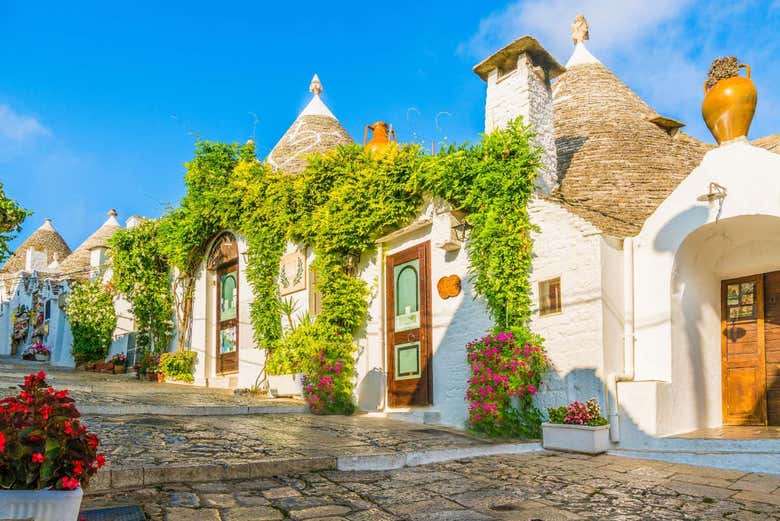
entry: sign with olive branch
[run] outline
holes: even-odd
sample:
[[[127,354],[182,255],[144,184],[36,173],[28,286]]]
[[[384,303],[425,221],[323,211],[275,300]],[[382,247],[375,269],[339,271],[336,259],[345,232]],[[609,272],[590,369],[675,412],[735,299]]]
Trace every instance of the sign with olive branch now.
[[[282,257],[281,262],[279,280],[279,285],[280,295],[283,296],[306,289],[306,259],[305,250],[299,249]]]

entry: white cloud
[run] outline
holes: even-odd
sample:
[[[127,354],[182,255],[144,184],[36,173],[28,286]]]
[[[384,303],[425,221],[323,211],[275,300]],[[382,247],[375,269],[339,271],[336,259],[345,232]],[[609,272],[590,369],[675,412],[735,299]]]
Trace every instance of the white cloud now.
[[[521,0],[512,3],[503,10],[492,14],[482,20],[476,33],[458,49],[460,53],[482,58],[523,34],[532,34],[554,53],[560,53],[571,48],[570,25],[577,14],[585,14],[592,30],[597,31],[598,38],[593,41],[591,46],[595,51],[624,48],[644,38],[665,22],[679,16],[692,4],[692,0],[587,0],[576,2],[569,0]]]
[[[34,117],[17,113],[9,106],[4,104],[0,104],[0,139],[11,142],[20,143],[39,136],[50,134],[50,131],[45,127]]]

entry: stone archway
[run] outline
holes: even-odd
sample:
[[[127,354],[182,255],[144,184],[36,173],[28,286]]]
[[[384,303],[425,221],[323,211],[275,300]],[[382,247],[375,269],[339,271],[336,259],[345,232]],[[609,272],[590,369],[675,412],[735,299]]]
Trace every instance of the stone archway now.
[[[727,362],[735,356],[727,356],[730,348],[721,344],[729,339],[722,320],[729,309],[724,303],[722,292],[725,280],[738,284],[755,276],[780,270],[780,217],[760,215],[745,215],[726,219],[699,227],[687,236],[676,252],[671,283],[672,358],[673,406],[676,415],[688,416],[694,428],[715,427],[725,423],[735,423],[736,416],[728,411],[729,372]],[[771,355],[761,364],[780,356],[780,343],[776,355],[774,343],[769,345],[770,352],[760,345],[756,335],[754,345],[736,346],[742,350],[736,357],[746,357],[750,349],[754,349],[757,357],[760,350]],[[766,375],[767,388],[777,387],[780,399],[780,373],[775,376],[772,367]],[[751,400],[750,408],[766,407],[756,400]],[[758,320],[758,310],[753,308],[754,317]],[[756,307],[760,295],[755,293]],[[760,390],[760,394],[775,391]],[[760,367],[761,371],[766,372],[768,367]],[[745,337],[751,343],[754,337]]]

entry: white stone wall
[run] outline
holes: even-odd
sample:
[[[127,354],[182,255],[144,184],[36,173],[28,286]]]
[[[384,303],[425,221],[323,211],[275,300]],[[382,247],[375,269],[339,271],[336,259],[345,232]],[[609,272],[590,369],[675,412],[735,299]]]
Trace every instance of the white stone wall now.
[[[604,314],[604,302],[602,298],[602,238],[598,230],[556,203],[538,198],[529,203],[530,219],[540,230],[533,234],[534,246],[531,281],[534,311],[531,328],[544,338],[544,345],[555,369],[547,377],[537,400],[538,405],[542,408],[561,406],[575,400],[586,400],[596,396],[603,405],[604,357],[604,335],[602,327]],[[538,282],[560,277],[561,285],[562,309],[560,313],[542,316],[538,315]]]
[[[542,149],[542,166],[536,180],[537,189],[548,194],[557,186],[557,163],[553,115],[552,93],[550,83],[543,75],[543,71],[532,63],[526,54],[521,54],[517,59],[517,69],[499,79],[498,68],[488,74],[485,119],[485,132],[489,133],[495,129],[505,127],[508,122],[522,115],[525,124],[530,124],[536,135],[535,140]]]

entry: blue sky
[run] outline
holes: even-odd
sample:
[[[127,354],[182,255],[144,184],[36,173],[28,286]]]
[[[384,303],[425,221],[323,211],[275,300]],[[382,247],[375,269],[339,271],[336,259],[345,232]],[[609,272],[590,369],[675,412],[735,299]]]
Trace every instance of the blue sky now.
[[[133,214],[156,217],[183,194],[183,163],[191,157],[195,138],[242,142],[254,136],[263,158],[306,104],[310,78],[316,71],[324,84],[324,99],[354,138],[362,141],[364,125],[380,119],[393,123],[401,141],[474,141],[483,127],[484,85],[471,71],[473,64],[520,35],[533,34],[564,64],[572,50],[568,28],[575,14],[584,13],[591,24],[590,50],[662,114],[687,122],[691,134],[712,142],[700,118],[701,88],[711,59],[731,53],[752,65],[759,92],[759,110],[750,137],[780,132],[780,107],[777,28],[780,24],[780,0],[713,2],[686,0],[526,0],[514,2],[465,0],[374,2],[207,2],[203,1],[131,2],[81,1],[77,2],[4,0],[0,7],[0,177],[7,193],[35,212],[15,245],[48,216],[73,248],[104,221],[109,208],[117,208],[121,220]]]

